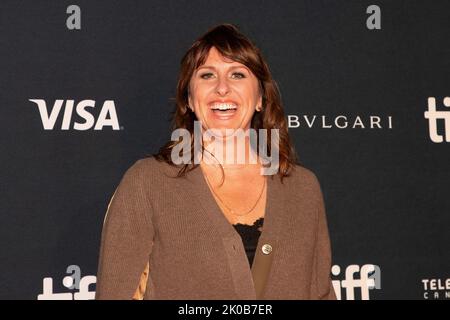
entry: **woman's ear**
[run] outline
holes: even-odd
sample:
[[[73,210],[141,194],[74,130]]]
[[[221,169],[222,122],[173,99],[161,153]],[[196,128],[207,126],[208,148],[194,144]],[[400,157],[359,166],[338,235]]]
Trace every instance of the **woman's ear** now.
[[[262,111],[262,96],[260,93],[260,95],[257,102],[256,106],[256,110],[259,112],[260,111]]]

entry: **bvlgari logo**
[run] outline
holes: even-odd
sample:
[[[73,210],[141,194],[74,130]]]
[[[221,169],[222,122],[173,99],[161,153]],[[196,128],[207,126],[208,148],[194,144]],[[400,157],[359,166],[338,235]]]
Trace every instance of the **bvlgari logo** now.
[[[42,99],[28,99],[37,105],[44,130],[53,130],[58,129],[65,130],[78,130],[82,131],[91,129],[96,130],[102,130],[106,127],[109,127],[113,130],[121,130],[118,119],[115,105],[113,100],[106,100],[101,107],[100,113],[96,112],[99,115],[94,116],[94,112],[97,107],[95,100],[83,100],[77,103],[75,108],[75,100],[63,100],[59,99],[55,101],[51,110],[49,110],[46,101]],[[74,110],[76,114],[83,121],[79,122],[73,119]],[[61,125],[57,129],[56,124],[60,121]]]
[[[289,128],[313,128],[317,127],[325,129],[333,128],[342,129],[372,129],[376,130],[383,129],[393,129],[393,116],[379,116],[373,115],[365,117],[363,116],[354,116],[340,115],[333,117],[322,115],[287,115],[288,125]]]

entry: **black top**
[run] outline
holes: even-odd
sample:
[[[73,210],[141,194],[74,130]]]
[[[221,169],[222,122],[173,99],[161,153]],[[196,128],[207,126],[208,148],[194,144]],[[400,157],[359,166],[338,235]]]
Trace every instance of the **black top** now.
[[[238,223],[233,225],[238,233],[240,234],[243,241],[244,246],[249,262],[250,266],[252,266],[253,261],[260,234],[261,235],[264,219],[265,218],[261,217],[253,223],[253,225],[242,224]]]

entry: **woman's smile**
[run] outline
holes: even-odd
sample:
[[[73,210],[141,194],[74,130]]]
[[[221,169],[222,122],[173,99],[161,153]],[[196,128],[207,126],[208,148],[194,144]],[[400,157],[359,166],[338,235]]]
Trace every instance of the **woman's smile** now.
[[[209,108],[212,113],[211,116],[215,118],[215,120],[222,121],[224,121],[232,119],[238,112],[238,105],[236,102],[232,101],[214,101],[209,104]]]

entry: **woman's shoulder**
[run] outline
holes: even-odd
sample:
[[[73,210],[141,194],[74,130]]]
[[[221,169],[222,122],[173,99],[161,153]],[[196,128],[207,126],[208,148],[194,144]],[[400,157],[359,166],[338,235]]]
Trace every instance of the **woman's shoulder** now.
[[[148,156],[143,158],[138,159],[127,169],[127,173],[132,173],[141,175],[146,176],[156,177],[161,176],[161,177],[166,176],[171,176],[176,173],[179,169],[163,161],[158,160],[153,156]]]
[[[299,182],[303,183],[314,184],[318,183],[318,179],[317,176],[313,170],[304,166],[299,164],[294,164],[290,173],[290,174],[292,178],[293,182]]]
[[[316,194],[321,192],[321,184],[316,174],[313,170],[302,165],[297,164],[292,167],[289,177],[285,179],[287,181],[288,189],[293,191],[297,192],[301,190],[304,191],[308,191]]]

